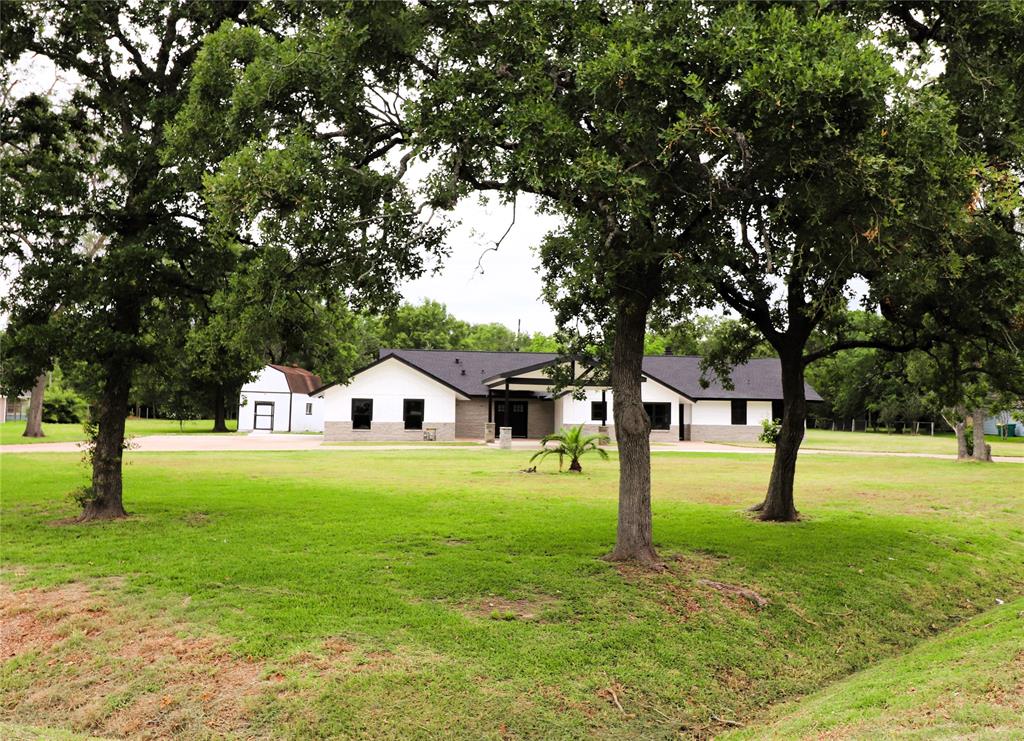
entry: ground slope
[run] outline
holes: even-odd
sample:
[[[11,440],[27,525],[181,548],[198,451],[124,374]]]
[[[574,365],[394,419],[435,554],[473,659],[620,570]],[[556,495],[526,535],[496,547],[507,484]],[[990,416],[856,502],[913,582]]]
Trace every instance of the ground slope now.
[[[924,642],[906,654],[883,661],[802,700],[786,704],[772,713],[772,720],[725,737],[730,739],[811,738],[876,739],[881,737],[1019,739],[1024,737],[1024,599],[1019,599],[978,616],[958,627]]]

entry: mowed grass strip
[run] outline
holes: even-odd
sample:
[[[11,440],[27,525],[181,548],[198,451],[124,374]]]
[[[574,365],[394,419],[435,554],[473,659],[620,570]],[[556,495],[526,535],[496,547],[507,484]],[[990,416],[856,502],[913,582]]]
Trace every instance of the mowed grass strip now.
[[[130,454],[125,477],[129,521],[83,526],[52,525],[75,512],[63,495],[86,478],[75,455],[4,456],[1,475],[4,573],[16,589],[123,578],[122,585],[105,591],[117,623],[173,614],[177,632],[218,637],[237,660],[259,664],[259,698],[242,698],[244,724],[232,732],[297,737],[338,735],[383,736],[535,737],[701,735],[756,721],[771,704],[813,690],[906,649],[1024,591],[1024,497],[1018,465],[975,465],[925,459],[807,456],[800,462],[797,501],[805,520],[789,526],[752,522],[741,509],[761,497],[771,462],[764,456],[659,453],[653,456],[655,541],[669,568],[659,574],[602,562],[614,539],[617,481],[615,462],[584,461],[584,474],[526,473],[527,451],[323,450],[298,453]],[[93,668],[48,666],[64,643],[22,654],[4,677],[0,706],[10,722],[47,723],[109,734],[118,709],[77,717],[73,706],[40,702],[41,687],[87,679],[92,671],[128,672],[115,656],[116,639],[87,649]],[[119,694],[119,707],[149,707],[162,690],[157,679]],[[177,733],[196,736],[218,726],[196,709]],[[203,703],[177,685],[182,705]]]
[[[854,432],[831,430],[808,429],[801,448],[808,449],[862,452],[888,452],[956,456],[956,441],[952,433],[926,434],[890,434],[883,432]],[[985,440],[991,445],[993,456],[1024,457],[1024,437],[1005,438],[989,434]],[[757,447],[771,447],[762,443],[755,443]]]
[[[25,420],[0,422],[0,444],[7,445],[32,444],[54,442],[68,442],[85,441],[86,434],[82,424],[73,423],[43,423],[44,438],[28,438],[23,436],[25,429]],[[126,436],[139,436],[173,434],[191,434],[212,433],[213,420],[186,420],[181,422],[174,420],[129,418],[126,422]],[[226,424],[231,432],[236,431],[237,420],[228,420]]]

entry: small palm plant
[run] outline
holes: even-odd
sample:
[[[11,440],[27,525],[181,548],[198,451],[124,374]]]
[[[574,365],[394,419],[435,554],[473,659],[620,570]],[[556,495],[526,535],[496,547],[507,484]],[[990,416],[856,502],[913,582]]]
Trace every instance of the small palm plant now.
[[[608,460],[608,453],[599,446],[607,443],[611,440],[605,435],[583,435],[583,425],[575,427],[569,427],[545,436],[541,441],[542,449],[531,457],[531,462],[538,459],[542,460],[549,455],[556,454],[559,460],[559,468],[561,472],[564,459],[569,457],[570,461],[569,471],[582,472],[582,468],[579,461],[582,456],[592,451],[596,452],[603,460]],[[548,442],[558,442],[556,447],[548,447]]]

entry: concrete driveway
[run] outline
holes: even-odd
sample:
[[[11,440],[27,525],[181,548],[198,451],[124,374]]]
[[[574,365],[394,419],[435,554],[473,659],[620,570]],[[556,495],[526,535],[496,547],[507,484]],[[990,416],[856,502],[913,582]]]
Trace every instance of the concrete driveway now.
[[[134,437],[132,450],[142,452],[220,452],[243,451],[301,451],[306,450],[339,451],[435,450],[483,451],[497,449],[497,444],[455,445],[420,443],[404,443],[366,445],[324,444],[322,434],[280,434],[258,433],[254,434],[180,434]],[[748,454],[771,455],[774,449],[763,447],[748,447],[692,441],[681,441],[677,443],[651,445],[652,452]],[[0,446],[0,454],[28,453],[32,454],[81,452],[81,442],[58,442],[54,443],[20,444]],[[823,455],[907,457],[952,460],[956,456],[939,454],[825,450],[802,448],[800,454]],[[513,440],[513,450],[535,450],[538,444],[536,440]],[[995,462],[1024,463],[1024,457],[1010,457],[996,456]]]

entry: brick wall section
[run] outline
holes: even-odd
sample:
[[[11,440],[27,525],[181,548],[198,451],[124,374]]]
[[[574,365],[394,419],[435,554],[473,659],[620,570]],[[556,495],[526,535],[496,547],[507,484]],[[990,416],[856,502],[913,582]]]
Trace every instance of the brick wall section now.
[[[403,422],[371,422],[371,430],[352,430],[352,422],[330,421],[325,421],[324,442],[349,442],[360,441],[405,442],[424,441],[424,430],[405,430]],[[433,423],[426,420],[423,424],[424,428],[437,428],[436,440],[441,441],[453,441],[455,437],[455,423]]]
[[[667,430],[652,430],[650,434],[650,441],[656,443],[674,443],[679,442],[679,427],[674,425]]]
[[[528,404],[527,434],[528,438],[537,439],[554,432],[554,402],[550,400],[530,400]]]
[[[696,441],[715,442],[756,442],[761,432],[761,426],[737,425],[695,425],[691,426],[691,439]]]
[[[466,438],[476,440],[482,440],[484,436],[484,426],[487,421],[488,409],[488,403],[486,399],[472,399],[468,401],[456,401],[455,424],[455,437],[460,438]]]

